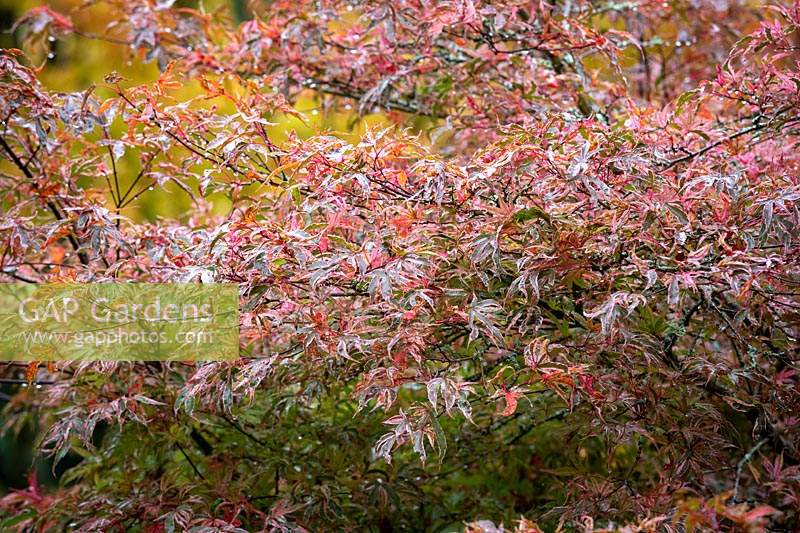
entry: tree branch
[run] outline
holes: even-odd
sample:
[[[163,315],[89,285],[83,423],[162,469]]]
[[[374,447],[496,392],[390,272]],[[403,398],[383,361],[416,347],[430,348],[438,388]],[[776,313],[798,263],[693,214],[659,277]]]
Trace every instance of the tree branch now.
[[[22,162],[3,137],[0,136],[0,146],[2,146],[13,162],[31,182],[34,189],[38,192],[39,188],[33,175],[26,164]],[[77,254],[81,263],[85,265],[89,264],[88,257],[85,252],[80,251],[80,245],[74,234],[70,233],[67,237],[71,245]],[[55,203],[46,199],[45,203],[57,220],[64,220],[65,216],[60,212]]]
[[[694,152],[690,152],[683,156],[663,164],[662,167],[665,170],[669,169],[676,165],[693,159],[706,153],[722,144],[736,139],[745,135],[759,131],[766,128],[772,121],[780,115],[793,108],[795,106],[786,106],[775,113],[769,121],[761,122],[757,118],[755,124],[709,144],[701,149]],[[799,119],[793,119],[783,123],[780,127],[797,121]]]
[[[753,446],[737,464],[735,482],[732,499],[733,503],[738,503],[738,494],[740,485],[740,481],[744,466],[746,466],[753,458],[755,454],[764,444],[768,442],[769,438],[763,438]]]

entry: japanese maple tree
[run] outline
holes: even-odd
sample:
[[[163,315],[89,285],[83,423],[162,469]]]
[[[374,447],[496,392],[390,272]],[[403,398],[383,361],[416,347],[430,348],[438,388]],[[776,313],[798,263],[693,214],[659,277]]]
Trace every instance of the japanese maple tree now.
[[[171,0],[89,0],[70,13],[39,6],[15,22],[22,48],[0,51],[0,206],[0,278],[7,282],[237,282],[241,295],[241,359],[206,363],[82,362],[2,366],[10,381],[20,380],[6,409],[6,428],[42,423],[41,453],[76,459],[54,489],[37,483],[0,499],[0,523],[13,530],[160,531],[500,530],[667,530],[793,530],[800,527],[800,71],[800,3],[746,0],[348,1],[279,1],[253,4],[244,21],[230,10]],[[78,93],[63,93],[39,80],[49,46],[65,40],[99,40],[128,49],[131,61],[155,63],[161,75],[138,85],[111,71]],[[381,115],[382,125],[345,131],[317,127],[313,136],[277,132],[277,119]],[[163,191],[191,202],[185,216],[141,219],[135,206]],[[81,27],[77,15],[99,7],[111,11],[114,22],[100,34]],[[317,107],[301,112],[297,102],[310,97]]]

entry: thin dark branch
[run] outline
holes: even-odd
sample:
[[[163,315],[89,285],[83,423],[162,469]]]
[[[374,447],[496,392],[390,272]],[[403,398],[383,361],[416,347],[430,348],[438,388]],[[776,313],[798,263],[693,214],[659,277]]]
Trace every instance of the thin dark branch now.
[[[199,470],[188,454],[180,444],[176,442],[175,445],[183,455],[194,471],[196,475],[204,481],[208,481]]]
[[[262,446],[266,446],[266,443],[262,440],[256,437],[242,428],[237,422],[231,419],[227,416],[223,414],[223,419],[232,427],[252,441]]]
[[[531,431],[540,425],[550,421],[563,419],[567,415],[568,411],[567,409],[560,409],[552,415],[540,421],[535,421],[527,426],[523,427],[521,431],[506,443],[506,446],[510,446],[516,443]]]
[[[20,275],[13,272],[2,272],[2,274],[9,276],[19,281],[32,284],[38,283],[37,281]]]
[[[671,332],[664,338],[664,352],[668,363],[672,368],[677,368],[678,364],[678,361],[674,353],[674,347],[679,337],[677,332]],[[702,297],[686,312],[681,321],[681,325],[685,328],[689,323],[694,315],[705,301]]]
[[[753,125],[713,142],[694,152],[690,152],[683,156],[663,164],[662,167],[665,170],[669,169],[676,165],[693,159],[704,154],[717,147],[727,142],[732,141],[745,135],[759,131],[766,128],[776,118],[787,111],[793,108],[793,106],[786,106],[775,113],[770,120],[762,122],[757,118]],[[798,121],[797,119],[786,122],[779,127]]]
[[[741,477],[744,468],[753,458],[755,454],[762,446],[768,442],[769,438],[763,438],[755,444],[737,464],[735,483],[732,498],[733,503],[737,503]]]
[[[115,207],[119,208],[120,201],[120,197],[119,178],[114,155],[111,147],[112,146],[108,145],[106,146],[111,162],[114,181],[114,190],[110,189],[111,194],[114,201]]]
[[[13,162],[31,182],[35,190],[39,188],[35,178],[26,164],[22,162],[3,137],[0,137],[0,144],[9,156]],[[71,245],[78,255],[80,262],[85,265],[89,264],[88,257],[85,252],[80,251],[80,245],[74,234],[70,233],[68,239]],[[49,201],[45,203],[57,220],[64,220],[64,216],[53,202]]]
[[[152,183],[144,187],[138,192],[133,196],[118,207],[121,209],[125,208],[137,199],[143,194],[156,184],[156,181],[153,181]]]
[[[142,167],[133,181],[130,185],[127,190],[122,196],[119,201],[120,207],[123,204],[145,173],[148,172],[151,167],[153,162],[161,150],[159,149]]]

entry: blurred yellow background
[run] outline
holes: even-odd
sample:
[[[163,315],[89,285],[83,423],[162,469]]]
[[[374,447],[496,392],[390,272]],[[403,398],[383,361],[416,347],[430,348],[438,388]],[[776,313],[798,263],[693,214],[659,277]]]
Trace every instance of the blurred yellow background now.
[[[75,35],[69,35],[35,45],[20,41],[20,31],[11,32],[14,22],[32,8],[45,5],[59,13],[68,14],[80,33],[102,35],[114,18],[110,6],[103,4],[81,7],[81,0],[52,0],[45,2],[30,0],[0,0],[0,46],[7,48],[22,48],[32,66],[41,66],[40,81],[51,90],[61,92],[81,92],[95,84],[102,84],[105,76],[115,71],[124,77],[123,88],[155,81],[159,75],[157,61],[146,62],[138,56],[132,58],[126,45]],[[357,116],[357,102],[334,106],[323,106],[322,95],[309,90],[294,99],[294,108],[305,116],[305,122],[295,117],[282,114],[266,118],[277,125],[268,128],[272,141],[279,146],[292,131],[301,139],[324,131],[350,140],[358,138],[368,127],[390,125],[388,117],[381,113]],[[176,184],[169,183],[162,188],[147,192],[123,210],[123,214],[135,220],[154,220],[160,217],[184,218],[191,212],[191,200]],[[185,1],[175,4],[211,12],[221,8],[235,19],[242,20],[248,12],[242,0]],[[117,165],[123,187],[127,186],[139,170],[139,164],[136,152],[127,151]],[[186,79],[171,95],[177,101],[185,101],[204,93],[198,80]],[[229,211],[231,203],[224,193],[213,193],[208,196],[217,215]],[[220,113],[234,112],[232,105],[223,99],[214,99]],[[126,131],[123,123],[118,119],[111,128],[112,137],[119,137]],[[102,98],[112,94],[99,89],[94,94]],[[93,185],[102,186],[102,179]],[[109,196],[109,207],[114,207]]]

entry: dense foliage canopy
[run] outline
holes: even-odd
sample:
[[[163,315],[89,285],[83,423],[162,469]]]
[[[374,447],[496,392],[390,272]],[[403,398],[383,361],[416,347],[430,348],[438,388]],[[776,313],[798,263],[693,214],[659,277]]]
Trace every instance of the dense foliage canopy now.
[[[5,376],[22,381],[6,407],[6,429],[16,431],[35,420],[46,426],[41,452],[75,459],[56,489],[32,485],[0,499],[0,523],[11,530],[160,531],[474,530],[516,529],[737,530],[800,528],[800,150],[800,4],[736,0],[289,1],[254,4],[248,18],[175,0],[87,1],[70,14],[39,6],[16,22],[24,48],[0,51],[0,206],[0,278],[6,281],[233,282],[241,289],[241,358],[233,362],[181,363],[113,362],[5,365]],[[96,39],[128,49],[131,61],[157,63],[161,76],[149,83],[133,83],[112,70],[81,92],[65,93],[40,83],[41,64],[55,42]],[[382,115],[383,124],[362,131],[274,136],[275,120],[333,113]],[[133,208],[159,189],[192,199],[187,216],[142,220]],[[101,33],[86,31],[74,18],[94,9],[111,9],[115,21]],[[318,107],[300,113],[294,103],[311,95]]]

